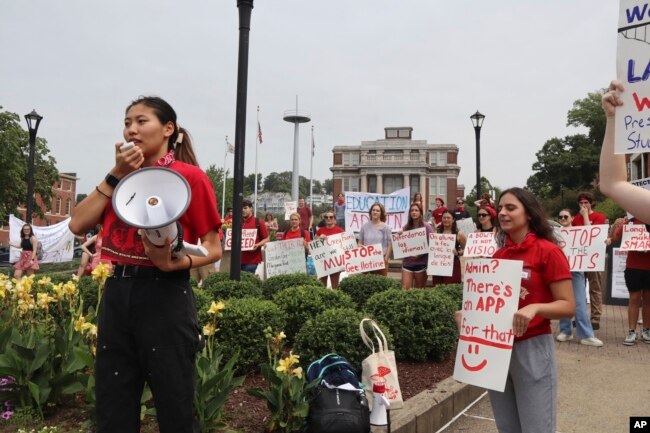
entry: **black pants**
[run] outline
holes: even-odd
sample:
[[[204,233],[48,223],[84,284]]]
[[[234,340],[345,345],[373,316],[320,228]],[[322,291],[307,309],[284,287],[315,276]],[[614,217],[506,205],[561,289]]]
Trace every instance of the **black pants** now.
[[[187,279],[171,279],[153,278],[147,279],[110,277],[107,281],[100,306],[98,322],[98,342],[96,366],[97,433],[138,433],[140,428],[140,400],[145,381],[149,384],[153,394],[161,433],[193,433],[193,418],[192,414],[195,371],[195,356],[200,342],[193,293]]]

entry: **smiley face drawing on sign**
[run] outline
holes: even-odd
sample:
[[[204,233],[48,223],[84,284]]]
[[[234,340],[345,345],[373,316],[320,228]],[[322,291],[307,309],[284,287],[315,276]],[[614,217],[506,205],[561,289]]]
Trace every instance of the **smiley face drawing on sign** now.
[[[466,361],[465,354],[461,354],[461,363],[465,369],[471,372],[475,372],[481,370],[486,367],[488,362],[484,357],[480,362],[471,365]],[[473,358],[477,358],[474,362],[479,359],[479,354],[480,344],[468,342],[467,347],[468,352]]]

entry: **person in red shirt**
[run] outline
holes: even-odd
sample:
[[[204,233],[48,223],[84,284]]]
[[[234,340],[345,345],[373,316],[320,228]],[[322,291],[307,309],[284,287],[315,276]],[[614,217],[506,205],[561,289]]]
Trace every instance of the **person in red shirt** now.
[[[342,228],[336,225],[335,212],[332,210],[325,212],[324,217],[323,217],[326,225],[324,227],[320,227],[317,232],[315,238],[325,239],[329,236],[345,232]],[[338,287],[341,272],[337,272],[329,275],[331,286],[334,289]],[[321,283],[326,286],[327,286],[328,275],[324,277],[320,278]]]
[[[603,272],[584,272],[589,284],[590,306],[591,314],[590,318],[593,330],[598,330],[602,311],[602,286]],[[581,192],[578,196],[578,203],[580,207],[579,213],[574,218],[572,224],[574,226],[597,225],[608,223],[604,214],[597,212],[592,209],[593,203],[593,195],[588,192]]]
[[[230,206],[226,211],[226,214],[223,220],[223,225],[228,226],[226,227],[231,227],[233,223],[233,210]]]
[[[575,307],[569,264],[565,255],[556,243],[554,233],[548,222],[542,206],[532,193],[521,188],[510,188],[501,194],[498,206],[499,223],[505,235],[504,245],[492,256],[497,259],[522,260],[523,264],[519,308],[512,320],[514,343],[504,392],[488,390],[498,431],[524,431],[555,432],[557,412],[557,372],[554,341],[549,320],[570,318],[574,315]],[[455,314],[459,328],[462,321],[462,311]]]
[[[313,216],[312,211],[310,207],[306,206],[305,199],[301,197],[298,202],[298,206],[297,211],[301,218],[301,228],[304,230],[309,230],[313,223]]]
[[[435,198],[436,207],[431,213],[431,223],[434,228],[438,228],[442,221],[442,214],[449,209],[445,205],[444,201],[441,197]]]
[[[253,250],[241,251],[241,261],[240,270],[251,273],[255,273],[258,266],[263,260],[261,248],[264,245],[270,240],[270,235],[266,225],[261,219],[256,218],[253,214],[253,203],[249,200],[243,200],[242,213],[243,211],[242,229],[257,229],[256,241],[253,247]]]
[[[310,237],[309,230],[305,230],[301,229],[300,224],[301,218],[299,214],[296,212],[290,215],[290,227],[284,233],[283,241],[284,240],[303,238],[305,251],[307,253],[309,252],[308,245],[311,239]]]
[[[130,149],[121,151],[122,142],[114,146],[115,163],[109,173],[84,200],[74,208],[69,226],[72,233],[85,233],[99,223],[103,223],[101,258],[113,262],[113,275],[105,281],[99,312],[95,370],[96,420],[98,433],[121,432],[138,432],[140,425],[140,400],[145,380],[153,392],[160,431],[192,433],[194,420],[192,403],[194,398],[195,354],[201,345],[196,309],[189,279],[189,269],[213,263],[221,257],[221,246],[218,233],[221,224],[214,191],[207,175],[198,167],[189,134],[178,126],[176,113],[166,101],[157,97],[140,97],[128,106],[125,113],[123,135],[125,140],[135,144]],[[123,177],[143,167],[164,167],[181,175],[189,183],[192,198],[185,213],[176,222],[182,226],[183,240],[195,244],[200,240],[207,253],[206,257],[172,254],[170,238],[166,240],[163,247],[156,247],[136,228],[119,219],[111,201],[114,189]]]

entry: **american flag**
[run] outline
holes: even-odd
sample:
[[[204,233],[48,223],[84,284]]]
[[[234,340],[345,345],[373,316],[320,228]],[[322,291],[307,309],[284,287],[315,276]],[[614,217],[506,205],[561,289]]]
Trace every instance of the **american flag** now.
[[[261,127],[259,121],[258,122],[258,140],[260,144],[263,143],[262,132]]]

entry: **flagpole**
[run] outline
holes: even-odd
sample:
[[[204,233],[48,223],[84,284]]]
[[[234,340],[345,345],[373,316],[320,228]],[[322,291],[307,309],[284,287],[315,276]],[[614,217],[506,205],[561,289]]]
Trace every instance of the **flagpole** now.
[[[254,191],[254,215],[256,218],[257,212],[257,204],[258,180],[257,182],[258,176],[258,157],[259,135],[260,137],[259,130],[260,130],[259,115],[260,108],[261,107],[257,106],[257,118],[258,132],[256,140],[255,164],[255,173],[254,184],[255,182]]]
[[[222,211],[221,213],[222,219],[225,215],[225,192],[227,176],[226,177],[227,156],[229,149],[228,136],[225,136],[225,152],[224,157],[223,180],[223,187],[221,200],[222,202]]]
[[[313,170],[314,148],[314,127],[312,124],[311,131],[311,139],[312,149],[310,163],[310,202],[309,206],[313,211]]]

